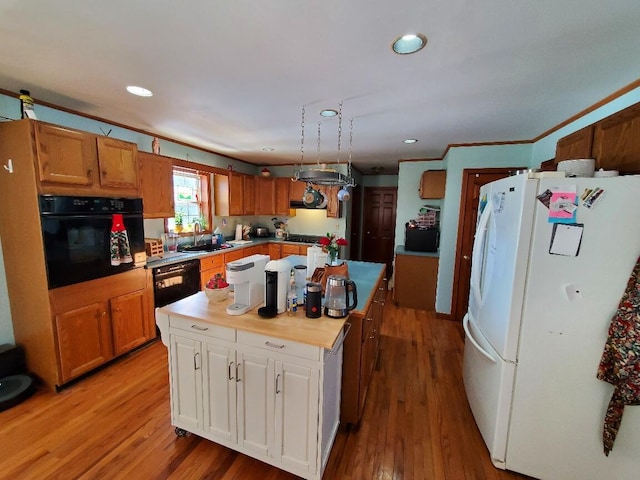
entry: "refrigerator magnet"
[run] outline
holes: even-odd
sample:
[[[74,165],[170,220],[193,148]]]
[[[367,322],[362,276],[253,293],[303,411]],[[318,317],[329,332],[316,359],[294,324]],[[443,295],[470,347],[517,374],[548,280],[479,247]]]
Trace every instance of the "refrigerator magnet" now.
[[[586,191],[583,195],[583,203],[582,201],[583,206],[589,209],[593,208],[596,204],[598,202],[603,198],[604,190],[598,187],[594,188],[594,189]]]
[[[578,256],[583,232],[584,224],[554,224],[553,227],[549,251],[550,254],[566,256]]]

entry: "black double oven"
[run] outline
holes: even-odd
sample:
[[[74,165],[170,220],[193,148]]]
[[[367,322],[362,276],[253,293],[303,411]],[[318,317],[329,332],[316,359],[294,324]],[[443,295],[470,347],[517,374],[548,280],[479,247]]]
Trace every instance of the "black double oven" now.
[[[114,198],[43,195],[39,197],[41,227],[43,238],[49,290],[125,272],[133,268],[144,266],[146,260],[143,223],[142,198]]]

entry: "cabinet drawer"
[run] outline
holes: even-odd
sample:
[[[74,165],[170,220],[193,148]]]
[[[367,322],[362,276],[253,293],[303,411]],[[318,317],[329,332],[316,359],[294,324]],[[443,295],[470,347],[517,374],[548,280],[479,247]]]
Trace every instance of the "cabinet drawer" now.
[[[187,331],[210,337],[213,337],[234,342],[236,338],[236,330],[234,329],[223,327],[209,323],[192,319],[176,316],[170,316],[169,325],[171,330],[176,329],[182,331]]]
[[[214,268],[221,267],[224,263],[224,255],[220,254],[217,254],[206,257],[200,259],[200,270],[203,271]]]
[[[252,346],[271,351],[317,361],[320,360],[321,351],[320,347],[300,343],[275,337],[272,337],[239,330],[237,333],[237,343],[245,345]]]

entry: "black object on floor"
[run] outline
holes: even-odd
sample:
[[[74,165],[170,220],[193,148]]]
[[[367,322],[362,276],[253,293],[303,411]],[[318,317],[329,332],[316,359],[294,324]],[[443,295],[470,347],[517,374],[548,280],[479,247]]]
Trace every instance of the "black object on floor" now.
[[[29,375],[22,374],[0,378],[0,411],[3,411],[16,405],[27,399],[35,392],[35,388],[33,380]]]

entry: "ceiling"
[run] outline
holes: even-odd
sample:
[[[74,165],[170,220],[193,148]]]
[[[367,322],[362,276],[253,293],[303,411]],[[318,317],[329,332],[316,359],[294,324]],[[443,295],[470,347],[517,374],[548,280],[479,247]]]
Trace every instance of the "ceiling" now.
[[[371,167],[384,167],[383,174],[396,172],[399,159],[440,158],[449,144],[530,140],[640,78],[640,8],[637,0],[540,0],[534,1],[408,0],[393,2],[386,0],[195,0],[187,2],[139,0],[82,1],[59,0],[55,2],[7,0],[0,2],[0,88],[14,92],[27,88],[36,101],[40,100],[260,165],[292,164],[301,162],[301,109],[305,106],[304,163],[318,162],[318,123],[321,119],[320,162],[337,161],[338,120],[319,117],[322,108],[342,109],[341,163],[348,161],[350,121],[353,117],[352,158],[354,166],[363,173],[371,173]],[[428,37],[427,47],[412,55],[396,55],[389,46],[396,36],[419,31]],[[155,94],[149,98],[134,97],[125,91],[127,85],[145,86]],[[418,142],[407,146],[401,140],[415,138]]]

